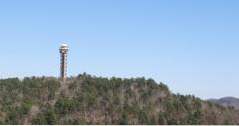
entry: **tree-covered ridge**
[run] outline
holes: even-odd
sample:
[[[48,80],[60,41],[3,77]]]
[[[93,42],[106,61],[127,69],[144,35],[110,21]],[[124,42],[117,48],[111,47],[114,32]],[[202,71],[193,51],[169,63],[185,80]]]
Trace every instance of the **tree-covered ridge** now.
[[[107,78],[91,76],[86,74],[82,74],[76,77],[69,78],[65,84],[61,83],[57,78],[36,77],[26,78],[22,80],[15,78],[0,80],[0,124],[239,124],[239,112],[233,108],[226,108],[200,99],[190,95],[186,96],[171,93],[166,85],[162,83],[157,83],[151,79],[140,78],[124,79],[112,77],[113,78]]]

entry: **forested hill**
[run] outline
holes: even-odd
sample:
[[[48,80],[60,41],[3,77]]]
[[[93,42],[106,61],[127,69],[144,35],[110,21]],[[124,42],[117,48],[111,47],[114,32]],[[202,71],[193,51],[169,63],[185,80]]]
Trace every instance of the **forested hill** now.
[[[234,97],[223,97],[225,98],[215,99],[209,99],[208,101],[221,105],[227,107],[234,107],[234,108],[239,110],[239,99]]]
[[[43,77],[39,78],[37,77],[25,78],[22,80],[15,78],[0,80],[0,124],[239,124],[239,111],[232,108],[228,108],[211,103],[207,101],[203,101],[193,96],[185,96],[171,93],[166,85],[162,84],[163,83],[157,84],[153,79],[137,78],[130,79],[112,78],[109,79],[100,77],[96,77],[85,74],[75,77],[69,78],[66,83],[62,83],[56,78]]]

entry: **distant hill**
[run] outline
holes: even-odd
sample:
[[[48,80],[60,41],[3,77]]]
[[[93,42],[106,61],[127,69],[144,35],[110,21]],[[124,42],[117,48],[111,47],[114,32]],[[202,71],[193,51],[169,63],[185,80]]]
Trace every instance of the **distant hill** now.
[[[217,104],[227,107],[231,107],[229,106],[236,108],[234,109],[239,109],[239,99],[234,97],[223,97],[225,98],[215,99],[209,99],[209,101],[210,101]]]
[[[128,79],[115,77],[109,78],[97,77],[85,74],[82,74],[78,76],[69,78],[64,84],[56,78],[44,77],[27,77],[22,80],[14,78],[0,80],[0,124],[183,124],[239,124],[239,111],[230,107],[226,107],[206,101],[204,101],[192,95],[187,95],[173,94],[164,83],[156,83],[153,79],[137,78],[132,78]]]

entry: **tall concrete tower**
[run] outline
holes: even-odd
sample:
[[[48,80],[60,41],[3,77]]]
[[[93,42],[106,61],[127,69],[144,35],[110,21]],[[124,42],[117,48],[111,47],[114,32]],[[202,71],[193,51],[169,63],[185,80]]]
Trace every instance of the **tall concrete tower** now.
[[[69,48],[67,44],[62,44],[60,47],[59,52],[60,50],[60,58],[61,56],[60,63],[60,76],[63,82],[64,81],[65,81],[67,77],[67,55]]]

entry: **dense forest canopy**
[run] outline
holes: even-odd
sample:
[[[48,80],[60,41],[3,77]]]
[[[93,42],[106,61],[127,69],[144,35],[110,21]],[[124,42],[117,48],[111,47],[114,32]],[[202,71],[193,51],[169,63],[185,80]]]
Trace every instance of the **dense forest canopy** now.
[[[96,77],[84,73],[76,77],[71,77],[64,83],[53,77],[27,77],[21,80],[17,78],[4,79],[0,80],[0,124],[239,124],[239,112],[232,107],[225,107],[206,101],[200,99],[191,95],[183,96],[185,95],[175,94],[171,93],[166,85],[162,83],[156,83],[153,79],[137,78],[125,79],[113,77],[111,78]]]

